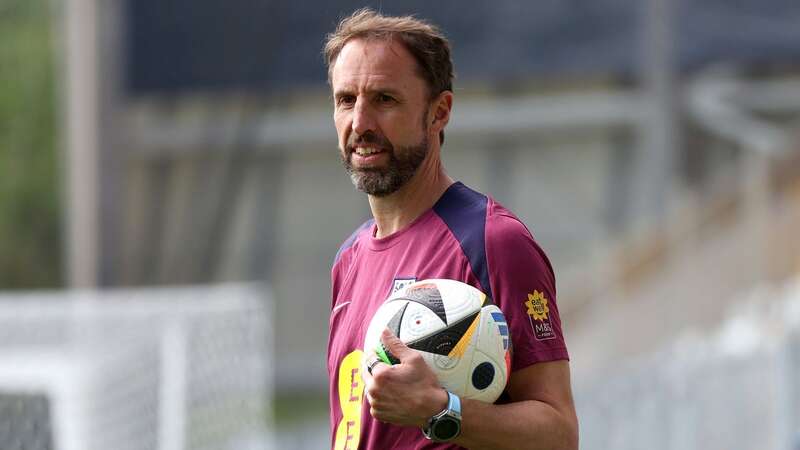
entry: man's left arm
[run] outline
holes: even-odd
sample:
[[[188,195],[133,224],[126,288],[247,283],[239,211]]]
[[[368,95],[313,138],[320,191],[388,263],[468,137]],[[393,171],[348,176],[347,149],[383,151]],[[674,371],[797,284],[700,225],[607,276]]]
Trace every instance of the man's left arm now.
[[[569,364],[567,360],[538,363],[512,373],[507,389],[511,397],[511,403],[498,405],[469,400],[462,400],[462,434],[455,442],[464,447],[472,449],[507,449],[578,450],[578,423],[571,392]]]
[[[538,363],[512,373],[507,387],[512,403],[500,405],[462,399],[462,432],[454,443],[470,449],[506,449],[577,450],[578,426],[571,394],[569,364],[567,360]],[[399,358],[401,363],[391,366],[380,364],[375,366],[371,375],[365,374],[366,391],[371,413],[376,419],[398,425],[422,427],[434,415],[447,406],[447,394],[439,384],[435,375],[425,363],[420,354],[408,348],[386,329],[381,339],[392,354]]]

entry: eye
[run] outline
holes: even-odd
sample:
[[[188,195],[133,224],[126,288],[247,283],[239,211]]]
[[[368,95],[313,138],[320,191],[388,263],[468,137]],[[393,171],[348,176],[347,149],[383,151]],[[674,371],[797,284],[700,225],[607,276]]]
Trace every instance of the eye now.
[[[377,98],[379,103],[390,103],[395,101],[395,99],[391,96],[387,94],[379,94]]]
[[[339,97],[338,97],[336,101],[337,106],[346,107],[352,106],[355,102],[355,96],[351,95],[343,95]]]

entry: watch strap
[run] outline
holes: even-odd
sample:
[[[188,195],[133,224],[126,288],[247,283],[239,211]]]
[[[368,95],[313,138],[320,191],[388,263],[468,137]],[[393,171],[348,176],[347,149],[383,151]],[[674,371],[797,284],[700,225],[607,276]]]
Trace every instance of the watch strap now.
[[[427,426],[422,429],[423,432],[426,438],[436,442],[446,442],[455,438],[460,434],[461,412],[461,402],[459,396],[448,391],[446,391],[448,395],[448,404],[446,408],[429,419]],[[458,431],[452,436],[445,438],[435,435],[434,430],[437,423],[443,419],[449,421],[457,422]]]
[[[457,414],[460,419],[461,413],[461,404],[460,397],[448,391],[448,397],[449,397],[447,409],[452,412]]]

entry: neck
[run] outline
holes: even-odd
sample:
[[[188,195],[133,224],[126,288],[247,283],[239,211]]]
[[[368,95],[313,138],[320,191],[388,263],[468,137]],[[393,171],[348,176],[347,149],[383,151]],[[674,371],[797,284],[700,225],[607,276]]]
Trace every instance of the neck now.
[[[445,172],[438,158],[430,158],[431,161],[426,161],[406,184],[397,191],[387,196],[381,197],[369,196],[369,202],[377,227],[376,238],[385,237],[403,229],[435,204],[448,187],[454,182]]]

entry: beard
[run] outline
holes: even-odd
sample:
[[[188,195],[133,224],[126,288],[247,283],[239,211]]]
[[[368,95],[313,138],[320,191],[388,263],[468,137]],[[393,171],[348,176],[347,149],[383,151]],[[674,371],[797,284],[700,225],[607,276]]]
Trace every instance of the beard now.
[[[423,137],[417,145],[395,148],[385,137],[377,135],[370,131],[359,137],[349,139],[344,152],[340,152],[343,165],[355,187],[365,193],[377,197],[387,196],[397,191],[413,177],[427,156],[429,150],[428,146],[427,133],[423,133]],[[353,168],[352,163],[353,144],[374,144],[388,153],[389,159],[388,164],[382,168]]]

